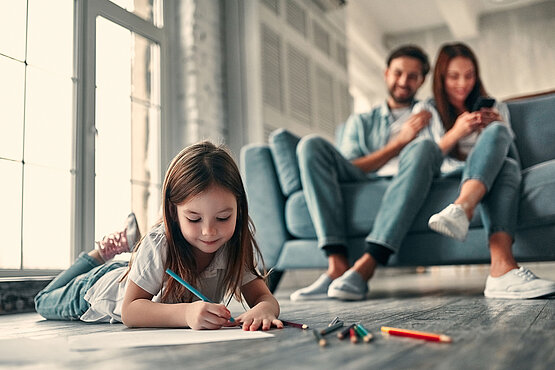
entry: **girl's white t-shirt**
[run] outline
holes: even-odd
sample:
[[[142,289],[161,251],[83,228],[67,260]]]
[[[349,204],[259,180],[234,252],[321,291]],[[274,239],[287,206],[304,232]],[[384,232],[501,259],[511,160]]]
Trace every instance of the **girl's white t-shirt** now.
[[[84,298],[91,306],[79,319],[88,322],[121,322],[121,310],[127,281],[131,280],[140,287],[152,295],[153,302],[159,302],[164,290],[165,265],[167,252],[167,244],[164,225],[160,224],[151,230],[149,234],[144,237],[132,262],[132,266],[128,276],[124,281],[119,282],[127,270],[126,266],[117,268],[105,274],[88,290]],[[221,282],[224,276],[226,267],[225,252],[226,247],[222,247],[216,253],[211,263],[199,276],[199,289],[203,294],[214,302],[221,302],[225,294]],[[242,286],[248,283],[257,277],[246,269],[243,274]]]

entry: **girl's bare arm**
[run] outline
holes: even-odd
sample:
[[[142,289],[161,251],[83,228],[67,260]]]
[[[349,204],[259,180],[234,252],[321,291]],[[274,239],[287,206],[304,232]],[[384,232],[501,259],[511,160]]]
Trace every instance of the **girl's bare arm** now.
[[[168,304],[152,302],[152,295],[130,280],[127,286],[122,308],[122,320],[125,325],[129,327],[190,327],[193,329],[217,329],[226,324],[231,316],[230,313],[224,305],[202,302]]]

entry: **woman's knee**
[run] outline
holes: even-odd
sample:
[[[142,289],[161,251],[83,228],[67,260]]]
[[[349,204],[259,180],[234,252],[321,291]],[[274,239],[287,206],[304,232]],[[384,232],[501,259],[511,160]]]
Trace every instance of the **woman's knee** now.
[[[492,136],[492,137],[504,140],[512,140],[512,136],[508,127],[505,125],[499,122],[494,122],[489,125],[482,131],[481,136]]]

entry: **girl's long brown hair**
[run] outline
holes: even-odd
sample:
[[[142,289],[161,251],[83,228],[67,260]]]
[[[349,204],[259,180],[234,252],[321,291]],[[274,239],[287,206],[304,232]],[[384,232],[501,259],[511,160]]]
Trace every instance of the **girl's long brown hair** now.
[[[197,264],[193,254],[192,247],[182,235],[177,216],[177,205],[181,204],[191,197],[198,195],[212,185],[220,186],[234,194],[237,201],[237,217],[235,230],[230,240],[223,246],[227,265],[222,284],[225,289],[226,294],[233,294],[240,302],[241,298],[240,290],[244,269],[248,270],[257,276],[263,277],[257,270],[257,262],[261,265],[265,274],[262,255],[254,238],[254,227],[248,215],[248,207],[246,194],[238,167],[225,148],[221,146],[216,146],[208,141],[204,141],[190,146],[181,151],[172,161],[166,173],[163,188],[163,220],[168,247],[165,268],[170,268],[193,286],[198,287],[198,277]],[[188,290],[176,281],[165,276],[166,285],[162,298],[162,302],[174,303],[192,301],[193,296]]]
[[[476,80],[475,84],[465,101],[465,106],[469,111],[479,96],[487,96],[487,94],[480,77],[479,67],[477,59],[472,50],[466,45],[462,43],[454,43],[450,44],[444,44],[440,49],[435,63],[432,87],[436,106],[446,132],[452,128],[458,116],[454,106],[449,101],[445,88],[445,80],[449,63],[456,57],[463,57],[469,59],[474,65]],[[457,145],[453,150],[453,154],[457,157],[461,157]]]

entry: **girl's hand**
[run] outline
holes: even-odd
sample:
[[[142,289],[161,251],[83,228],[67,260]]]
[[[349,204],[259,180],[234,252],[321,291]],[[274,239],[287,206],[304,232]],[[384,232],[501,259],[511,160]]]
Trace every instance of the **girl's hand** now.
[[[207,329],[218,329],[227,324],[229,319],[231,316],[230,311],[222,304],[209,303],[201,301],[197,301],[192,303],[186,304],[185,319],[189,327],[194,330]]]
[[[494,108],[482,108],[478,113],[480,114],[481,122],[481,128],[484,128],[492,122],[497,121],[503,121],[503,119],[498,110]]]
[[[478,129],[482,128],[482,118],[480,112],[464,112],[458,116],[452,129],[457,135],[458,139],[461,139],[471,134]]]
[[[265,331],[270,329],[272,325],[276,326],[278,328],[283,328],[283,324],[272,312],[273,308],[269,306],[267,302],[261,302],[246,312],[237,317],[235,320],[242,323],[242,329],[246,331],[255,331],[260,328]]]

